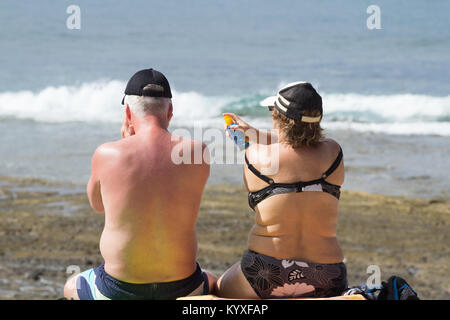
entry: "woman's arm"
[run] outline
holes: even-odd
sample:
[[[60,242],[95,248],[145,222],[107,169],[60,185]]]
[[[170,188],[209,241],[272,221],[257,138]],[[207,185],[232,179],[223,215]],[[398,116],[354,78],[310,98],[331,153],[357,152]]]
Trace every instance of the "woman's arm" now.
[[[279,142],[278,141],[278,136],[276,132],[265,130],[260,130],[253,127],[244,121],[236,115],[232,113],[224,113],[223,116],[230,116],[237,125],[230,125],[230,129],[243,131],[248,138],[250,142],[267,145]],[[228,134],[227,128],[225,124],[225,129]]]

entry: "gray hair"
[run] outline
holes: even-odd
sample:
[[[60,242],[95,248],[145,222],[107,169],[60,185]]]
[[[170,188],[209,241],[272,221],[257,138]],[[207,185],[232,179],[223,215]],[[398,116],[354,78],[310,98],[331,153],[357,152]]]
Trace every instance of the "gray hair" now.
[[[171,99],[164,97],[150,97],[146,96],[126,95],[125,98],[125,104],[128,104],[131,110],[135,115],[139,117],[143,117],[147,115],[161,115],[166,112],[169,107],[171,103]]]

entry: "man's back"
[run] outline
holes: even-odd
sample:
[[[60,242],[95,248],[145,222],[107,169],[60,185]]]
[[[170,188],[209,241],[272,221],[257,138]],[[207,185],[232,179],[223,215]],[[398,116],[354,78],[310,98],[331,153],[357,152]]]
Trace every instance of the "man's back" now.
[[[194,153],[195,148],[203,148],[201,143],[171,135],[168,131],[158,127],[154,127],[122,140],[105,144],[98,148],[94,156],[93,162],[100,185],[101,195],[105,213],[105,224],[100,243],[100,249],[105,262],[105,271],[116,279],[132,283],[166,282],[186,278],[195,271],[196,263],[197,241],[195,231],[195,226],[202,193],[209,174],[209,165],[203,162],[199,164],[175,164],[172,160],[172,151],[176,144],[182,143],[190,147],[182,149]]]
[[[209,175],[209,157],[205,144],[170,134],[168,128],[173,115],[172,95],[168,79],[160,72],[151,68],[138,71],[128,81],[122,101],[124,112],[121,130],[122,140],[103,144],[96,151],[92,159],[92,172],[86,190],[91,207],[96,211],[105,213],[105,225],[100,241],[100,250],[105,262],[68,279],[64,287],[64,296],[68,299],[174,299],[182,296],[208,294],[216,284],[217,277],[202,268],[196,261],[197,243],[195,228],[202,193]],[[201,159],[194,157],[200,153]]]

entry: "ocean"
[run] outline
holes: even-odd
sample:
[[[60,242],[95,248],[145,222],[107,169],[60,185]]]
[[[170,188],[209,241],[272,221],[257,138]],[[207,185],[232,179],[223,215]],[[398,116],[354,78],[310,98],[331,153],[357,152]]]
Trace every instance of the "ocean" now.
[[[327,136],[342,144],[347,169],[344,189],[413,197],[450,197],[450,181],[448,177],[450,159],[450,1],[418,1],[311,0],[307,1],[120,1],[27,1],[1,0],[0,5],[0,176],[31,177],[76,183],[82,191],[90,173],[90,159],[96,147],[104,142],[119,139],[123,108],[120,103],[127,80],[138,70],[152,67],[166,74],[173,90],[174,118],[169,129],[194,134],[196,128],[223,128],[222,112],[235,112],[256,127],[271,128],[271,120],[266,110],[258,107],[259,101],[289,82],[304,80],[311,82],[323,97],[324,111],[323,126]],[[236,164],[213,163],[209,183],[242,183],[242,154],[236,153]],[[368,7],[374,4],[379,7],[380,29],[368,29]],[[80,29],[68,29],[67,22],[72,14],[66,10],[72,5],[79,6]],[[233,152],[225,137],[211,141],[202,136],[211,149],[224,147]]]

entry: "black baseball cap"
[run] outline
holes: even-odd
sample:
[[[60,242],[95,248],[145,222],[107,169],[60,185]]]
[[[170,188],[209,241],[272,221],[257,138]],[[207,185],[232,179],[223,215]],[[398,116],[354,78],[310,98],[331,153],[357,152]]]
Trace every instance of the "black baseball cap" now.
[[[168,81],[166,77],[160,72],[151,68],[138,71],[129,80],[125,89],[125,95],[149,96],[150,97],[161,97],[172,98],[170,86]],[[124,97],[122,100],[122,104],[124,104]]]
[[[323,114],[322,103],[322,99],[310,83],[306,82],[295,82],[287,85],[279,90],[277,96],[272,96],[267,98],[260,102],[260,105],[264,107],[274,107],[282,114],[289,118],[303,122],[314,123],[320,122]],[[320,110],[320,115],[315,117],[305,116],[303,114],[310,111]]]

